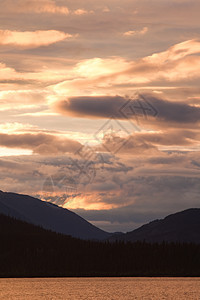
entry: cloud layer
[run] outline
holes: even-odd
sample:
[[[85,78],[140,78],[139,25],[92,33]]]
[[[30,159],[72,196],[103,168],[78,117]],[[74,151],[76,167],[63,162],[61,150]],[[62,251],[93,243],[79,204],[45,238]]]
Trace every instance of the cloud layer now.
[[[75,141],[71,140],[67,138],[61,138],[48,134],[39,133],[37,134],[31,134],[27,133],[21,134],[2,134],[1,132],[0,137],[0,145],[5,147],[12,148],[17,148],[28,149],[33,150],[33,153],[41,154],[46,155],[64,154],[68,152],[76,152],[81,146],[81,144]]]
[[[155,118],[159,122],[170,122],[184,124],[192,123],[197,124],[200,120],[200,107],[191,105],[189,103],[183,102],[170,101],[150,95],[142,95],[132,99],[116,96],[106,96],[72,97],[56,103],[55,109],[62,114],[83,118],[107,118],[115,117],[119,119],[131,120],[136,121],[136,118],[147,119],[149,118],[151,123]]]
[[[56,43],[65,39],[72,37],[72,35],[62,32],[54,30],[40,31],[36,31],[32,32],[28,31],[23,32],[6,30],[0,30],[0,45],[10,45],[23,48],[35,48],[43,46],[45,46]]]
[[[104,0],[100,1],[82,0],[73,1],[55,0],[2,0],[0,4],[1,27],[0,32],[0,175],[0,189],[34,195],[76,211],[98,226],[110,230],[131,230],[143,223],[181,209],[199,206],[200,96],[200,61],[199,18],[200,4],[198,0],[151,1],[151,6],[147,0],[136,1]]]
[[[29,13],[31,12],[38,13],[61,14],[68,15],[69,13],[69,9],[65,6],[60,6],[56,5],[56,1],[50,0],[39,0],[41,1],[33,0],[28,1],[20,0],[14,0],[16,1],[11,0],[10,0],[3,1],[6,8],[11,11],[16,11],[20,13]]]

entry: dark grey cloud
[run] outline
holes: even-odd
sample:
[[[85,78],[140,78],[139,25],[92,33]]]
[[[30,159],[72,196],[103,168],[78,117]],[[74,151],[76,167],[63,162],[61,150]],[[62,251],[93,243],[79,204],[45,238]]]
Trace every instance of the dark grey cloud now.
[[[114,116],[119,119],[125,120],[136,121],[137,119],[151,122],[152,121],[183,124],[196,123],[200,121],[200,107],[190,105],[184,102],[176,102],[154,97],[150,95],[143,95],[145,96],[140,96],[134,99],[130,99],[118,96],[100,96],[78,97],[71,97],[66,100],[58,102],[55,106],[55,110],[65,115],[83,118],[110,118]]]
[[[200,121],[200,108],[195,106],[192,106],[187,103],[183,102],[174,102],[161,99],[153,97],[148,97],[148,99],[157,110],[158,112],[158,118],[164,121],[170,122],[187,123],[196,123]]]
[[[59,112],[63,114],[77,116],[75,117],[88,118],[110,118],[113,116],[118,116],[120,119],[120,109],[126,102],[126,101],[123,97],[117,96],[112,96],[114,97],[108,96],[87,96],[85,97],[71,97],[66,100],[58,102],[55,107],[55,109]]]

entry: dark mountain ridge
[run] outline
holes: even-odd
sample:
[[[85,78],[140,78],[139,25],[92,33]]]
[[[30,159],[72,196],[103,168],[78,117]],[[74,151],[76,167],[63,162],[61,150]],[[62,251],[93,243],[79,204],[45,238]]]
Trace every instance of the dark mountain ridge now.
[[[77,238],[86,239],[91,239],[102,240],[108,238],[110,234],[100,229],[88,222],[83,218],[67,209],[62,208],[49,202],[46,202],[30,196],[13,193],[8,193],[0,191],[0,213],[7,215],[26,222],[41,226],[46,229],[47,229],[63,234],[70,235]]]
[[[163,219],[159,220],[155,220],[136,229],[130,232],[120,235],[114,236],[109,240],[113,240],[132,241],[132,242],[139,241],[144,241],[154,243],[160,243],[164,241],[167,242],[175,242],[200,243],[200,208],[192,208],[186,210],[169,215]]]
[[[160,220],[156,220],[144,225],[139,228],[125,234],[119,233],[112,234],[104,231],[91,224],[78,215],[67,209],[62,208],[49,202],[45,202],[29,196],[12,193],[7,193],[0,191],[0,213],[6,215],[34,224],[61,234],[69,235],[73,237],[89,240],[106,240],[115,241],[115,240],[136,242],[137,241],[144,241],[152,243],[170,242],[193,243],[200,243],[200,208],[193,208],[172,214]]]
[[[113,243],[98,241],[87,241],[56,233],[23,221],[17,220],[8,216],[0,214],[0,277],[67,277],[81,277],[86,277],[135,276],[200,276],[200,245],[194,244],[178,244],[173,243],[149,244],[144,242],[126,243],[122,241]]]

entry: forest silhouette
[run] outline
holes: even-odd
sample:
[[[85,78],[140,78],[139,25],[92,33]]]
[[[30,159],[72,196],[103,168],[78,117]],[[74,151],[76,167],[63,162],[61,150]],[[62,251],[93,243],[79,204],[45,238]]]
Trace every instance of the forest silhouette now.
[[[121,241],[115,242],[103,241],[105,242],[79,240],[65,235],[59,234],[25,222],[17,220],[8,216],[0,215],[0,277],[78,277],[82,276],[86,277],[95,276],[200,276],[200,245],[188,243],[159,243],[133,242],[135,243]]]

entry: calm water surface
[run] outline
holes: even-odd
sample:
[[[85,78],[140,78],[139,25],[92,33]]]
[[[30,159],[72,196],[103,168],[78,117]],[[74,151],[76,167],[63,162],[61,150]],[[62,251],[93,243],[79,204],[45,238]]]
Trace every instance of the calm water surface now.
[[[34,299],[38,300],[43,299],[50,299],[55,300],[59,299],[80,300],[94,300],[107,300],[107,299],[111,300],[149,299],[171,299],[175,300],[180,299],[184,299],[193,300],[200,299],[200,278],[53,278],[47,279],[0,279],[0,299],[11,300],[25,300]]]

